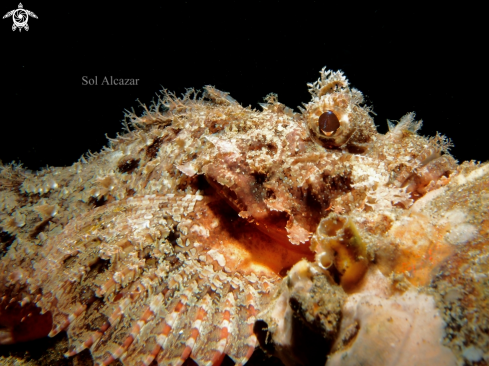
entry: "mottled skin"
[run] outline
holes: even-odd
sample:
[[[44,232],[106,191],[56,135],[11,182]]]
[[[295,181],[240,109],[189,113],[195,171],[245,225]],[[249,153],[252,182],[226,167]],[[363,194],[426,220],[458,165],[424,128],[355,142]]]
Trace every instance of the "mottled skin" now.
[[[126,121],[127,133],[110,140],[109,147],[66,168],[49,168],[34,174],[12,165],[1,167],[0,222],[4,254],[0,262],[0,293],[3,297],[0,310],[0,343],[6,344],[66,331],[70,341],[69,357],[89,348],[95,363],[108,364],[119,358],[126,365],[178,365],[190,357],[200,365],[218,365],[226,354],[238,364],[247,362],[257,344],[252,328],[261,311],[265,311],[287,270],[303,258],[313,261],[329,250],[324,243],[310,246],[312,237],[322,219],[335,216],[352,217],[351,228],[337,228],[342,233],[361,233],[364,256],[346,249],[345,260],[372,262],[385,241],[378,241],[415,201],[448,184],[458,165],[447,152],[449,143],[441,136],[428,139],[416,134],[420,126],[409,113],[384,136],[378,133],[360,92],[351,88],[341,72],[322,71],[319,82],[309,85],[312,99],[299,114],[279,103],[274,95],[268,96],[261,112],[242,107],[225,93],[208,86],[202,99],[192,90],[180,99],[168,93],[141,116],[129,113]],[[361,270],[353,274],[337,263],[329,271],[342,285],[347,275],[354,279],[344,289],[350,293],[366,272]],[[333,112],[341,125],[326,136],[318,127],[318,120],[324,112]],[[401,265],[399,259],[378,264],[387,276]],[[27,335],[22,324],[34,318],[34,330]],[[336,248],[346,242],[339,237]],[[397,252],[389,257],[400,258]]]

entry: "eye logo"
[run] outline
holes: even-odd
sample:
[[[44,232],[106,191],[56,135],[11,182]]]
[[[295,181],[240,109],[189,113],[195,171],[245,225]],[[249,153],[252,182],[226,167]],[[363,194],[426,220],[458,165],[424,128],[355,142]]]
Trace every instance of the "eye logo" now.
[[[4,19],[8,17],[12,16],[14,24],[13,23],[12,30],[14,31],[18,28],[20,32],[23,27],[27,32],[29,29],[29,27],[27,23],[28,21],[29,16],[33,17],[37,19],[38,17],[32,12],[23,8],[23,4],[19,3],[18,8],[11,11],[4,15],[3,18]]]

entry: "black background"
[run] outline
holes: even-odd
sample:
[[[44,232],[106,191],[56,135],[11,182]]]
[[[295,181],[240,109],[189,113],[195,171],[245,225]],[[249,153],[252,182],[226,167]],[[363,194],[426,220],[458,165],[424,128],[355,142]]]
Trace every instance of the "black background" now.
[[[489,159],[487,136],[486,67],[487,29],[484,25],[482,9],[464,7],[462,3],[429,8],[411,6],[410,2],[397,2],[394,6],[322,1],[211,2],[171,1],[119,3],[103,2],[56,3],[25,0],[23,6],[37,15],[38,19],[29,18],[29,31],[12,31],[12,18],[0,19],[1,61],[0,159],[5,163],[15,160],[30,169],[70,165],[88,150],[99,151],[106,142],[105,134],[111,137],[122,130],[123,110],[133,108],[142,113],[137,100],[149,104],[162,87],[180,94],[190,87],[199,89],[208,84],[228,92],[243,105],[256,108],[268,93],[276,92],[281,102],[295,109],[309,98],[306,83],[316,81],[322,66],[343,70],[353,87],[362,91],[377,114],[375,121],[381,133],[387,130],[386,119],[397,120],[412,110],[425,122],[420,134],[432,136],[438,131],[452,139],[455,146],[451,153],[460,161],[473,159],[484,161]],[[138,86],[101,86],[101,78],[106,77],[141,79]],[[0,10],[2,16],[19,5],[16,1],[1,1]],[[82,86],[83,76],[99,78],[99,86]]]

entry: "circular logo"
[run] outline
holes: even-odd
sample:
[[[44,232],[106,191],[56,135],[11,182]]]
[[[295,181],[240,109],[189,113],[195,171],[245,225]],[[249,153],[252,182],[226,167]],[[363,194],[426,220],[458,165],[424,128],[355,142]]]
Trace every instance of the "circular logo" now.
[[[12,15],[13,21],[16,26],[20,28],[25,26],[26,25],[28,20],[28,16],[27,12],[23,9],[16,9]]]

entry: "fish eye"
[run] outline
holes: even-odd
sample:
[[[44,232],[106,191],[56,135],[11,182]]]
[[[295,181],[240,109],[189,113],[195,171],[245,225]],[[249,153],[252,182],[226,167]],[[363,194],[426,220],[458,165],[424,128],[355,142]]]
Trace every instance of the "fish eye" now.
[[[329,110],[321,114],[321,115],[318,120],[319,128],[322,133],[326,136],[332,136],[338,129],[340,127],[340,123],[336,115],[335,115],[333,111]]]

